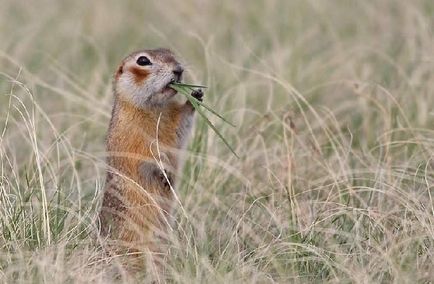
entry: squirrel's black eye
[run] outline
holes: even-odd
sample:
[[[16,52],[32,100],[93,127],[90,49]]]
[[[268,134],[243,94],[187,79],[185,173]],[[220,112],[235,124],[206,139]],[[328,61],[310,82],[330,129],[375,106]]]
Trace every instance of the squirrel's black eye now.
[[[141,56],[137,59],[136,63],[141,66],[152,65],[151,61],[145,56]]]

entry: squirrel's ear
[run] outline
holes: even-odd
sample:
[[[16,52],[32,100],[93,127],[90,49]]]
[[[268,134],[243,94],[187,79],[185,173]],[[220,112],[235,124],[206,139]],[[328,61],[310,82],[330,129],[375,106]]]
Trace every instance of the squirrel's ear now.
[[[115,76],[116,79],[118,79],[123,72],[123,65],[120,65],[117,70]]]

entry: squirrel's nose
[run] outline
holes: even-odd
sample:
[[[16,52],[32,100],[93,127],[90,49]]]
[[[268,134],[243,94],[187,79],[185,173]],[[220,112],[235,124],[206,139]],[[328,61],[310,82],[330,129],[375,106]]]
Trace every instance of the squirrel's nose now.
[[[173,73],[177,78],[177,80],[180,80],[182,74],[184,70],[181,65],[177,65],[173,70],[172,73],[173,71]]]

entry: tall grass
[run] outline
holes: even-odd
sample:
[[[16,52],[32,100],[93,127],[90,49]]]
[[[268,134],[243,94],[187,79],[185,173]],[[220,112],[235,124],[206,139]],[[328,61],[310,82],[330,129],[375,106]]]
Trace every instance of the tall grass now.
[[[102,253],[97,233],[97,214],[103,188],[105,165],[104,140],[112,105],[111,76],[122,57],[134,50],[161,46],[171,48],[188,64],[187,81],[206,83],[205,102],[238,126],[234,129],[210,117],[241,159],[236,159],[204,122],[198,119],[177,192],[179,199],[166,262],[166,276],[169,281],[180,283],[354,282],[358,283],[391,282],[426,283],[434,279],[434,205],[432,197],[434,186],[434,2],[427,0],[335,1],[163,1],[159,3],[135,1],[5,1],[0,5],[0,282],[111,282],[110,272],[118,266],[116,258],[110,259]],[[129,281],[122,277],[115,281]]]

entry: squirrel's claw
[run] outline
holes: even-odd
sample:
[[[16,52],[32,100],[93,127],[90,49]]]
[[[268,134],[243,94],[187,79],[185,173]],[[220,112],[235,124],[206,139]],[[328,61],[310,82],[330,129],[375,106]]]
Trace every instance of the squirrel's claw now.
[[[173,185],[173,179],[171,175],[171,174],[166,171],[165,170],[166,175],[164,175],[164,173],[160,171],[159,176],[159,178],[164,188],[169,189],[170,189],[171,185]],[[167,179],[166,177],[167,174]]]
[[[200,89],[196,90],[193,90],[191,94],[191,96],[192,96],[196,99],[201,102],[203,101],[203,95],[204,95],[202,90]]]
[[[200,89],[196,90],[192,90],[191,94],[189,94],[197,100],[197,101],[202,102],[204,94],[202,90]],[[193,111],[193,113],[195,109],[191,101],[189,100],[187,100],[185,104],[186,108],[189,112]]]

